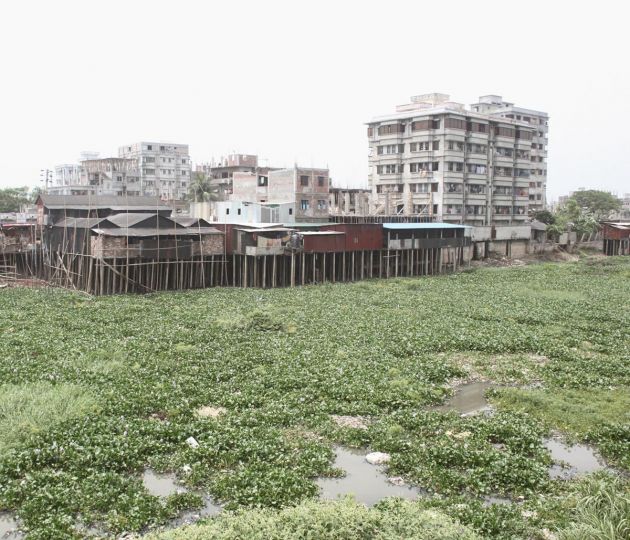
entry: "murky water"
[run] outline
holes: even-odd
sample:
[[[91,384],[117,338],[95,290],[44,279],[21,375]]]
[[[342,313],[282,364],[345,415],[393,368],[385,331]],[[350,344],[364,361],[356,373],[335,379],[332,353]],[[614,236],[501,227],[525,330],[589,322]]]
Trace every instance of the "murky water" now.
[[[14,518],[8,513],[0,512],[0,540],[15,540],[22,539],[23,535],[21,532],[17,531],[18,525]]]
[[[491,407],[484,396],[485,392],[494,385],[488,382],[475,382],[462,385],[456,388],[453,396],[442,405],[433,408],[433,410],[444,411],[455,411],[459,412],[463,415],[465,415],[477,412],[491,410]]]
[[[174,474],[160,474],[150,469],[146,469],[143,475],[143,483],[150,494],[160,497],[167,497],[177,493],[187,491],[184,487],[176,483],[176,478]]]
[[[213,516],[218,514],[222,511],[222,507],[214,503],[214,501],[209,497],[202,494],[204,501],[204,507],[195,510],[187,511],[170,523],[170,526],[177,527],[194,523],[200,519]]]
[[[555,439],[549,439],[544,442],[544,446],[551,452],[551,456],[554,462],[565,462],[569,467],[563,467],[559,464],[552,465],[549,472],[551,478],[569,479],[581,474],[585,474],[597,471],[603,469],[605,466],[598,458],[591,447],[579,444],[569,445]]]
[[[143,475],[143,482],[147,490],[153,495],[161,497],[167,497],[174,494],[188,491],[185,487],[177,483],[176,477],[173,473],[167,474],[160,474],[150,469],[146,469]],[[198,493],[204,499],[204,506],[199,509],[187,511],[167,524],[168,528],[181,526],[193,523],[197,520],[215,515],[222,511],[222,507],[214,502],[212,498],[203,493]]]
[[[357,501],[370,506],[387,497],[400,497],[413,500],[419,497],[422,493],[417,488],[406,486],[397,486],[389,482],[381,467],[370,465],[365,459],[366,451],[343,448],[337,447],[336,452],[335,467],[341,468],[346,472],[346,476],[342,478],[321,478],[316,481],[320,488],[322,499],[336,499],[347,494],[353,494]]]

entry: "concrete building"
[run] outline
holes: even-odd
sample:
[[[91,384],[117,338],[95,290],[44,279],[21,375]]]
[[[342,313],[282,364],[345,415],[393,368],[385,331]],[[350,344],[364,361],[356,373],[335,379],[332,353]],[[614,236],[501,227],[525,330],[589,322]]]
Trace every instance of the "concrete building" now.
[[[329,191],[329,214],[332,216],[366,216],[369,212],[369,208],[370,190],[361,188],[345,188],[331,187]]]
[[[546,177],[546,146],[538,141],[546,141],[547,114],[530,111],[529,116],[512,104],[503,102],[499,96],[484,96],[470,110],[461,104],[450,101],[450,96],[443,94],[428,94],[412,97],[409,104],[398,106],[394,114],[374,118],[368,123],[369,155],[369,184],[372,194],[370,213],[377,215],[418,215],[452,223],[463,223],[480,226],[493,224],[518,225],[527,219],[531,201],[534,207],[543,206],[545,201]],[[545,171],[532,179],[532,155],[536,160],[536,170]]]
[[[516,106],[512,103],[504,102],[501,96],[490,95],[480,97],[479,103],[471,105],[471,109],[476,112],[487,114],[492,117],[497,117],[510,119],[525,123],[533,127],[530,153],[529,199],[529,211],[537,211],[545,209],[547,205],[546,197],[547,173],[548,123],[549,118],[547,113]]]
[[[60,164],[55,167],[54,176],[54,185],[48,188],[48,191],[53,194],[66,195],[84,195],[92,191],[82,182],[81,173],[81,163],[86,160],[94,160],[99,158],[99,152],[89,152],[85,151],[80,153],[79,163],[69,164]]]
[[[195,172],[206,175],[210,180],[211,185],[215,188],[218,200],[223,201],[227,200],[232,194],[232,190],[233,178],[235,173],[249,173],[266,176],[270,170],[277,170],[277,168],[263,167],[259,166],[259,160],[257,155],[245,154],[238,154],[234,153],[225,157],[196,165]]]
[[[152,196],[158,196],[163,200],[182,200],[187,196],[191,179],[191,164],[188,145],[180,144],[153,142],[142,142],[120,147],[118,153],[119,158],[135,159],[138,172],[140,190],[143,195]]]
[[[329,187],[330,182],[328,169],[304,168],[296,166],[292,168],[273,170],[269,170],[266,174],[247,172],[234,172],[233,177],[233,186],[230,201],[240,201],[252,203],[279,204],[289,204],[295,210],[292,221],[298,222],[319,221],[327,221],[329,213]]]

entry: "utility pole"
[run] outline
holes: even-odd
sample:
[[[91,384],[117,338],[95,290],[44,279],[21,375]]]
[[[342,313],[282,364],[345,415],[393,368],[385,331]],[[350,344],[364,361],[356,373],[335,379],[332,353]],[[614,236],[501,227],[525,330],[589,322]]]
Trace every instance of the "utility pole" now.
[[[44,184],[44,193],[48,193],[48,188],[49,182],[52,186],[53,175],[53,171],[49,169],[43,169],[41,170],[40,171],[40,181],[45,183]]]

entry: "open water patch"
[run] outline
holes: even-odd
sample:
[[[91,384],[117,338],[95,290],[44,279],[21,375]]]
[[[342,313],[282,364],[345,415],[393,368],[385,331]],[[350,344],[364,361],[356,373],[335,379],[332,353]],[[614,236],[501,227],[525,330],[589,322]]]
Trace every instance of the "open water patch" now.
[[[11,514],[4,512],[0,512],[0,540],[16,540],[24,538],[24,535],[19,531],[19,527],[17,521],[13,518]]]
[[[463,415],[468,415],[480,412],[491,411],[492,407],[485,397],[485,393],[488,389],[498,387],[490,382],[474,382],[461,385],[455,388],[454,395],[447,400],[444,404],[431,408],[434,410],[444,412],[456,411]]]
[[[399,497],[411,500],[417,499],[423,493],[417,488],[405,485],[395,485],[401,482],[392,483],[380,467],[369,464],[365,458],[367,453],[363,450],[359,450],[337,447],[334,466],[344,470],[346,475],[340,478],[319,478],[316,482],[320,489],[321,498],[332,500],[351,494],[361,503],[370,506],[387,497]]]
[[[172,473],[160,474],[150,469],[146,469],[143,474],[143,483],[146,488],[152,495],[165,498],[175,494],[188,492],[189,490],[177,482],[176,476]],[[214,502],[214,500],[205,493],[193,491],[202,497],[204,504],[202,508],[186,511],[179,516],[168,523],[167,528],[179,527],[185,525],[191,524],[203,518],[216,515],[222,511],[222,507]]]
[[[544,441],[544,445],[551,453],[551,457],[555,463],[550,467],[549,474],[552,479],[570,479],[579,475],[591,473],[605,468],[604,464],[601,460],[595,453],[594,449],[589,446],[580,444],[569,445],[556,439],[548,439]]]

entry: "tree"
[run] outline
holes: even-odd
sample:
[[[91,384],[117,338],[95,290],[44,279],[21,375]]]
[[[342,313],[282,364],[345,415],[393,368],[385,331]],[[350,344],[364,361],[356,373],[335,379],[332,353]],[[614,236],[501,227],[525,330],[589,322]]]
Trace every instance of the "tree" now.
[[[210,178],[205,174],[200,172],[196,172],[193,180],[190,185],[189,192],[189,197],[195,202],[204,202],[217,200],[218,197],[215,188],[211,183]]]
[[[580,208],[585,210],[597,219],[603,219],[609,216],[611,212],[620,210],[622,206],[622,201],[610,193],[605,191],[595,190],[582,190],[574,193],[569,199],[569,201],[573,200]]]
[[[533,213],[532,215],[533,219],[546,224],[551,225],[555,223],[556,219],[553,213],[547,210],[541,210]]]
[[[8,188],[0,189],[0,212],[19,212],[22,205],[29,203],[28,192],[28,187],[22,188]]]

